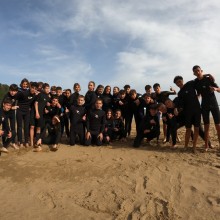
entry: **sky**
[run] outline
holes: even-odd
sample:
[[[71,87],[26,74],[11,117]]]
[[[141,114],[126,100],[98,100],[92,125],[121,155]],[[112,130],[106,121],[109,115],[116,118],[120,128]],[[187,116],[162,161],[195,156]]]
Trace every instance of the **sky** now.
[[[138,92],[143,94],[145,85],[157,83],[161,85],[162,90],[169,90],[170,85],[175,87],[172,79],[177,75],[182,75],[185,81],[193,79],[192,66],[200,65],[204,72],[213,74],[216,82],[220,84],[220,76],[218,72],[220,68],[220,4],[219,0],[159,0],[153,1],[147,0],[45,0],[0,0],[0,83],[7,84],[15,83],[19,84],[22,78],[26,78],[32,81],[42,81],[50,84],[72,89],[74,83],[81,83],[82,93],[86,92],[88,83],[91,79],[97,84],[123,87],[127,83]]]

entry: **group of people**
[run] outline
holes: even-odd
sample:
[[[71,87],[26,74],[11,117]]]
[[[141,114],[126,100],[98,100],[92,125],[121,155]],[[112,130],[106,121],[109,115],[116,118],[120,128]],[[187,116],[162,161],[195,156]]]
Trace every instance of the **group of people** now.
[[[193,151],[196,152],[197,140],[199,135],[205,140],[205,151],[212,147],[209,137],[210,113],[211,112],[214,120],[219,142],[220,144],[220,114],[218,105],[214,91],[220,92],[213,76],[209,74],[204,74],[202,70],[199,66],[194,66],[192,70],[196,78],[184,84],[183,76],[175,76],[174,82],[180,89],[178,93],[170,87],[170,91],[162,91],[160,86],[157,82],[153,86],[154,93],[150,84],[145,86],[145,94],[141,95],[135,89],[131,89],[129,85],[125,85],[121,90],[117,87],[113,87],[113,94],[111,94],[111,86],[98,85],[96,89],[93,81],[88,82],[88,90],[84,97],[80,92],[81,88],[79,83],[75,83],[73,87],[73,94],[69,88],[64,90],[59,86],[51,86],[47,83],[39,82],[30,82],[26,79],[21,80],[20,87],[15,84],[10,84],[9,91],[3,98],[0,110],[0,135],[2,138],[2,147],[0,147],[0,152],[8,153],[8,148],[10,145],[15,149],[32,146],[36,152],[42,151],[41,144],[48,144],[52,150],[56,151],[62,136],[66,135],[69,139],[70,146],[77,144],[88,146],[92,144],[100,146],[104,143],[108,143],[115,140],[125,140],[131,133],[131,125],[134,117],[136,129],[136,136],[133,143],[133,147],[139,147],[145,137],[149,143],[155,137],[159,141],[160,131],[160,119],[162,116],[163,126],[164,143],[172,141],[171,147],[176,149],[176,143],[178,138],[177,129],[185,125],[186,129],[184,148],[188,148],[190,137],[193,139]],[[201,115],[204,123],[204,130],[201,124]],[[173,100],[168,96],[177,95]],[[201,96],[201,104],[200,104],[198,96]],[[192,125],[194,128],[192,132]]]

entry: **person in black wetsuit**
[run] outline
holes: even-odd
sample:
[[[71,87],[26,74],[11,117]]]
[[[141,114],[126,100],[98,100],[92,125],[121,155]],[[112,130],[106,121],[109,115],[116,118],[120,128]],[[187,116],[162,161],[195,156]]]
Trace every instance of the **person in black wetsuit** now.
[[[92,144],[93,143],[97,145],[97,146],[101,146],[102,145],[103,137],[103,133],[105,128],[106,118],[105,113],[102,109],[102,107],[103,103],[101,99],[97,99],[95,103],[95,109],[91,109],[87,114],[86,123],[86,129],[87,129],[85,141],[85,145],[88,146]]]
[[[114,128],[112,134],[112,140],[114,140],[118,139],[124,141],[126,141],[126,133],[125,128],[124,121],[122,117],[122,114],[120,109],[116,109],[115,112],[114,119],[113,124],[114,122]]]
[[[18,106],[16,115],[17,123],[17,134],[19,147],[23,145],[22,134],[23,133],[22,130],[23,124],[24,126],[24,143],[25,147],[28,147],[29,146],[28,142],[29,136],[31,137],[31,134],[30,134],[31,130],[29,130],[30,128],[30,121],[31,109],[33,109],[34,103],[36,99],[36,94],[38,94],[37,89],[38,85],[36,82],[32,82],[31,84],[30,82],[30,89],[28,90],[19,91],[17,94],[17,104]]]
[[[45,125],[47,124],[51,124],[52,118],[56,115],[60,116],[61,112],[61,106],[59,102],[59,98],[57,96],[53,96],[53,99],[52,97],[50,105],[45,107],[44,115]]]
[[[112,109],[108,109],[107,111],[106,109],[106,122],[103,137],[104,135],[103,139],[104,143],[109,144],[110,142],[111,140],[112,142],[113,137],[113,133],[115,126],[114,120],[113,113]]]
[[[17,145],[15,143],[16,129],[15,131],[16,123],[16,109],[18,108],[17,104],[17,100],[18,86],[15,84],[11,84],[9,87],[9,92],[5,94],[5,96],[3,98],[3,103],[5,99],[9,97],[12,101],[12,106],[11,110],[7,112],[8,118],[10,122],[11,131],[15,134],[12,140],[11,141],[12,147],[15,149],[19,149]]]
[[[40,139],[38,141],[39,144],[42,144],[53,145],[49,148],[53,151],[59,150],[58,149],[58,145],[60,141],[61,137],[61,129],[60,120],[58,115],[54,115],[52,118],[51,122],[46,124],[42,131]],[[39,150],[39,148],[35,148],[34,151],[34,152],[38,152]]]
[[[70,107],[72,105],[76,106],[77,104],[77,100],[80,94],[79,92],[81,91],[81,87],[79,83],[74,83],[73,87],[73,91],[75,91],[71,94],[70,99]]]
[[[219,143],[219,148],[220,146],[220,113],[217,100],[214,91],[220,92],[220,89],[216,83],[214,82],[213,77],[210,77],[210,75],[204,75],[202,70],[201,70],[200,66],[197,65],[192,68],[194,74],[197,78],[195,80],[195,88],[198,94],[202,96],[202,100],[201,104],[203,121],[204,122],[205,134],[205,144],[206,152],[208,148],[209,134],[210,120],[209,116],[211,111],[214,120],[215,126],[217,132]]]
[[[164,103],[164,101],[168,98],[169,98],[170,95],[175,95],[176,93],[176,92],[171,86],[170,91],[161,91],[161,88],[159,83],[155,83],[153,86],[153,88],[155,92],[156,93],[152,93],[152,98],[158,102],[156,103]],[[166,130],[167,126],[165,121],[163,121],[163,125],[164,141],[163,141],[165,144],[166,140],[166,132],[167,132]]]
[[[120,91],[119,87],[115,86],[114,88],[113,86],[113,96],[112,94],[113,102],[113,111],[114,113],[117,108],[117,103],[120,98],[119,97],[119,91]]]
[[[65,92],[63,106],[64,110],[69,109],[70,109],[71,105],[71,89],[66,89]],[[64,121],[65,129],[67,137],[71,136],[70,135],[70,127],[69,129],[70,122],[69,124],[69,119],[65,113],[64,115]]]
[[[0,127],[1,125],[0,133],[0,137],[2,137],[2,141],[3,145],[4,146],[0,147],[0,155],[1,153],[2,152],[7,153],[9,152],[8,149],[7,149],[11,141],[14,139],[15,135],[15,131],[12,131],[10,128],[9,124],[9,120],[7,116],[7,112],[9,112],[11,110],[12,106],[12,102],[11,98],[8,97],[3,100],[2,108],[1,106],[0,111]]]
[[[85,95],[85,107],[87,111],[91,110],[93,108],[97,98],[97,96],[94,90],[95,88],[95,82],[91,81],[88,84],[88,90],[86,94]]]
[[[194,126],[193,148],[195,152],[198,137],[200,128],[201,116],[201,110],[200,105],[197,94],[195,90],[195,81],[190,81],[184,84],[182,76],[176,76],[174,79],[174,83],[181,89],[178,93],[179,105],[183,110],[184,119],[185,123],[186,130],[185,139],[185,148],[189,147],[188,146],[191,133],[191,128],[193,124]]]
[[[84,144],[85,140],[85,128],[86,114],[86,110],[84,106],[85,101],[84,96],[80,95],[79,94],[77,101],[77,105],[71,105],[70,109],[66,109],[66,114],[69,119],[70,117],[70,146],[74,146],[76,142],[76,138],[78,135],[79,139],[79,143],[82,145]]]
[[[30,128],[32,132],[30,132],[34,134],[34,130],[36,126],[36,143],[35,148],[37,148],[36,151],[41,151],[40,143],[38,143],[39,138],[40,140],[40,135],[45,125],[44,116],[45,107],[48,106],[50,106],[50,96],[49,98],[50,87],[48,83],[44,83],[43,86],[43,91],[38,94],[35,101],[33,110],[32,111],[30,124],[31,126],[31,128]],[[34,135],[30,137],[31,141],[31,145],[33,145],[33,139]]]
[[[104,89],[104,91],[102,95],[103,105],[102,109],[105,111],[109,109],[113,109],[113,96],[111,94],[111,88],[108,84]]]
[[[140,147],[142,141],[145,136],[150,142],[153,139],[158,137],[160,133],[160,129],[159,120],[157,115],[158,111],[157,109],[157,105],[151,105],[149,109],[149,114],[148,114],[144,117],[140,123],[140,126],[134,141],[133,146],[136,148]]]

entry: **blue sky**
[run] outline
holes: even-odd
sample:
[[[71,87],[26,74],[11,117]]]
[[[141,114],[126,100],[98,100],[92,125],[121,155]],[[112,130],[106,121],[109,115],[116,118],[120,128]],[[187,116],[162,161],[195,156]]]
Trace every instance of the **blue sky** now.
[[[146,0],[114,0],[108,1],[102,0],[0,0],[0,83],[19,83],[21,79],[25,77],[32,81],[41,81],[48,82],[52,85],[59,85],[65,88],[71,88],[76,81],[82,85],[82,91],[86,92],[88,81],[93,80],[98,84],[117,86],[121,87],[125,84],[129,84],[138,91],[142,93],[146,84],[160,83],[163,90],[168,90],[169,86],[173,86],[172,82],[175,75],[183,75],[186,81],[194,78],[191,69],[196,64],[201,65],[204,72],[211,73],[215,76],[217,83],[220,83],[220,76],[218,72],[220,68],[220,33],[219,29],[220,13],[220,4],[218,0],[181,0],[177,1],[169,0],[154,1]]]

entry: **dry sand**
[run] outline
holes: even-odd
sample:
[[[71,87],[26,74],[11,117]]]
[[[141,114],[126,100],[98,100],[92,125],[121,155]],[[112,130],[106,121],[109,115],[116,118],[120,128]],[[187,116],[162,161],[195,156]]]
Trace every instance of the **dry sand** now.
[[[220,157],[215,150],[205,153],[193,154],[189,152],[182,152],[183,141],[179,144],[178,150],[171,150],[166,146],[158,146],[153,142],[151,147],[144,142],[143,147],[136,149],[132,148],[132,139],[125,142],[116,142],[109,146],[97,147],[89,147],[60,145],[58,152],[50,152],[47,146],[43,146],[43,152],[35,153],[30,149],[22,149],[18,151],[11,149],[9,154],[3,154],[0,158],[0,220],[27,219],[54,219],[104,219],[182,219],[203,220],[220,219]],[[217,145],[217,139],[212,127],[212,144]],[[183,139],[184,128],[179,133]],[[199,146],[204,145],[201,139]]]

